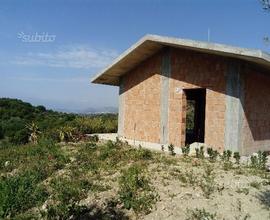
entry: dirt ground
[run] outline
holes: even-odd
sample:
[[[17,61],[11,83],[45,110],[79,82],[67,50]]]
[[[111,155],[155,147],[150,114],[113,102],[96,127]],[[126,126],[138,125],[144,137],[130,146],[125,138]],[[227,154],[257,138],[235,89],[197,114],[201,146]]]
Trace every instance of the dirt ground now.
[[[213,219],[204,217],[192,218],[189,210],[193,210],[198,209],[203,210],[214,215],[214,219],[239,220],[249,219],[256,220],[270,219],[270,186],[269,177],[262,172],[251,169],[244,165],[239,166],[234,164],[225,167],[222,161],[210,162],[206,159],[199,159],[192,157],[177,156],[173,157],[168,155],[166,162],[162,163],[153,162],[148,168],[148,175],[152,184],[159,195],[159,199],[150,214],[137,216],[131,211],[124,210],[126,216],[130,219],[172,219]],[[111,186],[110,190],[93,195],[92,193],[82,204],[86,204],[90,201],[94,200],[101,205],[107,201],[116,197],[118,188],[117,180],[119,172],[111,176],[107,176],[104,180],[107,184]]]

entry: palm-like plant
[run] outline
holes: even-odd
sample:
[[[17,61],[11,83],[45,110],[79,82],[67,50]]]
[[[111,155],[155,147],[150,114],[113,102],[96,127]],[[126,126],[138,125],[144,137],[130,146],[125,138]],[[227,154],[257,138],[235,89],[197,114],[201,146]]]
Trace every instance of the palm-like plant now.
[[[38,126],[33,122],[31,124],[27,124],[26,127],[28,130],[30,134],[29,137],[29,141],[34,144],[37,144],[39,136],[42,133],[39,130]]]

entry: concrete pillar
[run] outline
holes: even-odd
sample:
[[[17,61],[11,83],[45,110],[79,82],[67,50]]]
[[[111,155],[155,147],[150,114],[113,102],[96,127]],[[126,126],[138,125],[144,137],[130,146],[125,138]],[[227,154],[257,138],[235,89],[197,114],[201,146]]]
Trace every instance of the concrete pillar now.
[[[124,81],[122,77],[120,78],[119,93],[119,102],[118,119],[118,136],[124,136],[124,116],[125,112],[124,105]]]
[[[244,99],[244,82],[243,73],[241,73],[241,63],[236,61],[229,61],[226,76],[226,112],[225,119],[226,117],[225,126],[225,149],[235,152],[237,151],[241,153],[243,145],[242,134],[243,134],[242,130],[244,115],[243,107]]]
[[[160,143],[163,144],[168,144],[168,124],[169,96],[169,81],[171,74],[171,60],[170,51],[169,49],[164,51],[162,58],[161,69],[161,107],[160,111],[161,116],[161,120]]]

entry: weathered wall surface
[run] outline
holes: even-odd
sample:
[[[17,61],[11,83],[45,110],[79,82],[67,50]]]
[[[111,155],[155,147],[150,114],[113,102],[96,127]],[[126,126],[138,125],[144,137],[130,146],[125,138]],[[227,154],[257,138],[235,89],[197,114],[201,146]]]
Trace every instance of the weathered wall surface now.
[[[186,100],[185,93],[185,89],[202,88],[206,88],[205,131],[205,143],[220,151],[227,149],[234,151],[239,151],[243,154],[248,154],[262,150],[270,150],[270,73],[256,67],[234,59],[229,59],[218,56],[205,54],[181,49],[171,49],[163,49],[157,54],[146,60],[134,69],[121,78],[119,102],[119,135],[132,140],[164,144],[168,144],[172,143],[177,146],[183,146],[185,142]]]
[[[244,110],[243,137],[243,145],[242,150],[243,154],[247,154],[261,150],[270,150],[270,78],[269,73],[255,67],[250,66],[245,69],[245,82],[244,89],[245,87]]]
[[[157,54],[143,62],[138,66],[127,74],[123,76],[124,104],[123,102],[124,115],[122,119],[124,122],[122,136],[131,139],[143,141],[156,143],[160,143],[160,128],[161,88],[161,54]]]
[[[186,103],[185,95],[182,89],[201,88],[206,88],[206,100],[205,123],[205,143],[222,151],[224,145],[225,119],[225,114],[226,106],[225,99],[226,83],[225,74],[227,66],[225,60],[220,57],[184,50],[172,49],[171,54],[171,77],[170,81],[169,112],[169,141],[179,146],[183,146],[185,142],[185,119],[186,115],[185,111]]]
[[[244,67],[243,62],[236,60],[228,60],[227,66],[226,77],[226,105],[225,122],[226,120],[225,127],[225,149],[233,151],[233,152],[240,151],[243,145],[243,133],[244,107],[243,102],[244,104],[244,83],[245,85],[244,78],[245,74],[244,73]]]
[[[226,62],[223,58],[211,55],[193,52],[186,50],[170,49],[162,51],[150,58],[128,73],[123,77],[124,89],[121,87],[124,92],[124,101],[121,108],[124,113],[121,120],[124,121],[122,131],[122,136],[131,139],[164,144],[172,143],[177,146],[183,146],[185,142],[185,114],[186,101],[183,89],[200,88],[206,88],[206,106],[205,137],[205,143],[222,151],[224,145],[225,125],[225,115],[226,105],[225,101],[226,83],[225,75],[226,69]],[[123,100],[123,94],[120,99]]]

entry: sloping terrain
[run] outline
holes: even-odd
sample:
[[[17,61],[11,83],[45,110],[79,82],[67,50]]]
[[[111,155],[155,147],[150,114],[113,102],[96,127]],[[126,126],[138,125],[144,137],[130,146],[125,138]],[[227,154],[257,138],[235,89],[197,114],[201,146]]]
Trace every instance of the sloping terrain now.
[[[266,219],[270,218],[270,176],[262,167],[259,158],[248,164],[239,164],[230,156],[225,156],[205,158],[201,153],[195,156],[176,156],[158,153],[143,149],[136,149],[118,140],[114,142],[105,142],[97,141],[94,136],[89,141],[78,143],[68,143],[56,144],[47,140],[42,140],[36,145],[31,144],[0,149],[0,169],[1,173],[0,190],[0,217],[6,219],[159,219]]]

